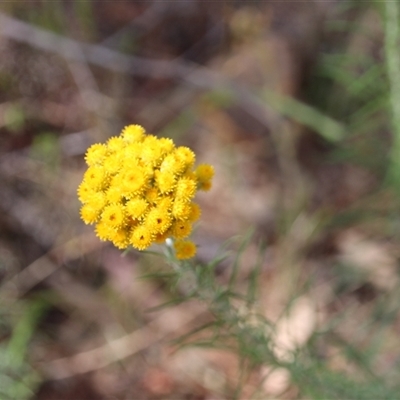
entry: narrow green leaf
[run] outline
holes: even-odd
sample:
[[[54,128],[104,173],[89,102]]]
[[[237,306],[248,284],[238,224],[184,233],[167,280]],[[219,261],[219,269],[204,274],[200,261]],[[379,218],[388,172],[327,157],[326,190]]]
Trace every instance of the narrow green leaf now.
[[[292,119],[312,129],[319,134],[325,139],[331,142],[337,142],[343,139],[346,134],[345,126],[325,114],[310,106],[305,104],[300,101],[290,97],[268,91],[265,91],[262,96],[271,107],[283,115]]]

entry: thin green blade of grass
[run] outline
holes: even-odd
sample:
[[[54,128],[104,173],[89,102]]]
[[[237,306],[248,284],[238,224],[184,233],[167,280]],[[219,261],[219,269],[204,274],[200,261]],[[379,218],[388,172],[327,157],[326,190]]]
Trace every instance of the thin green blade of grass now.
[[[396,389],[387,387],[384,383],[378,380],[362,381],[356,381],[351,379],[343,373],[329,370],[323,365],[316,363],[315,365],[306,367],[301,365],[291,368],[292,378],[299,388],[302,395],[312,399],[353,400],[393,400],[398,398],[398,393]]]
[[[179,348],[182,349],[185,347],[189,347],[208,348],[217,348],[217,349],[235,353],[236,352],[236,348],[232,345],[230,345],[221,341],[218,343],[211,341],[203,340],[205,341],[199,341],[195,343],[183,345]]]
[[[265,255],[266,247],[266,243],[261,243],[258,254],[256,262],[253,269],[250,274],[248,285],[247,294],[247,305],[249,306],[256,301],[257,293],[257,287],[261,270],[262,265]]]
[[[236,282],[240,264],[241,259],[241,255],[242,257],[244,251],[248,246],[254,233],[254,229],[252,227],[245,235],[243,240],[239,247],[233,264],[231,273],[228,285],[228,289],[232,290]]]
[[[314,108],[301,102],[293,98],[279,94],[273,93],[270,91],[264,91],[262,97],[270,106],[281,114],[294,120],[312,129],[325,139],[331,142],[337,142],[342,140],[346,134],[345,126]]]
[[[26,303],[23,307],[23,312],[19,320],[15,325],[8,343],[4,344],[0,347],[0,393],[1,399],[17,399],[26,400],[32,398],[37,387],[40,383],[41,379],[39,375],[30,364],[27,359],[28,348],[36,329],[38,322],[49,305],[42,299],[37,299]]]
[[[341,85],[351,96],[355,97],[364,98],[374,92],[382,92],[384,73],[384,68],[373,60],[347,59],[337,58],[332,60],[332,56],[325,56],[325,59],[321,63],[318,70],[318,74],[319,76],[328,78],[336,84]],[[360,72],[354,73],[360,69],[366,71],[362,73]]]
[[[398,47],[400,38],[399,19],[400,11],[398,1],[386,0],[384,4],[385,8],[385,54],[387,70],[387,75],[389,79],[390,89],[390,96],[391,114],[393,130],[393,140],[390,157],[391,159],[387,177],[389,181],[393,183],[397,191],[400,191],[400,163],[400,56]]]
[[[10,361],[15,366],[22,364],[26,354],[27,348],[39,320],[49,305],[40,299],[28,305],[27,306],[24,313],[14,328],[13,332],[7,347],[7,351]]]
[[[337,65],[330,63],[323,63],[320,67],[319,73],[318,75],[322,77],[328,78],[334,82],[335,84],[340,85],[345,88],[348,89],[350,85],[354,82],[354,76],[352,76],[343,64],[345,63],[338,63]]]
[[[366,356],[365,352],[358,349],[354,346],[349,343],[339,335],[332,331],[330,334],[332,341],[342,349],[344,354],[347,359],[359,367],[362,372],[366,373],[368,379],[379,379],[375,372],[368,357]]]
[[[372,93],[381,91],[384,87],[384,83],[383,79],[384,75],[384,68],[380,65],[371,65],[369,69],[355,79],[353,77],[353,80],[348,88],[349,93],[354,96],[358,96],[364,98]]]
[[[192,338],[195,335],[208,329],[212,328],[216,329],[221,327],[223,322],[219,321],[212,321],[204,324],[199,327],[195,328],[188,332],[183,335],[180,336],[172,341],[172,344],[180,346],[180,347],[188,345],[188,340]],[[191,342],[190,344],[195,346],[197,342]],[[204,341],[204,339],[201,340]]]
[[[140,276],[136,278],[139,280],[155,280],[159,279],[166,280],[174,278],[176,278],[176,273],[174,272],[167,272],[159,270],[157,271],[140,275]]]
[[[370,124],[371,120],[371,116],[381,111],[385,110],[388,104],[387,96],[385,95],[373,99],[360,108],[350,116],[349,126],[349,130],[356,133],[360,126],[366,123]]]
[[[143,311],[149,313],[160,311],[164,309],[169,307],[174,306],[181,304],[190,299],[189,297],[178,297],[180,298],[173,299],[160,304],[146,309]]]
[[[205,268],[211,271],[214,271],[215,267],[222,262],[226,260],[231,255],[227,253],[224,254],[218,255],[211,261],[205,266],[199,266],[199,268]]]

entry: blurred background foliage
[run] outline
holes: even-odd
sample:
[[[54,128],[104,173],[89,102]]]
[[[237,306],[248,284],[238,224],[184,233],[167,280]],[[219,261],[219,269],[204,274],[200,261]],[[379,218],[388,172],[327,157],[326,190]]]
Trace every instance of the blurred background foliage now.
[[[398,33],[400,13],[396,2],[324,1],[291,2],[226,0],[214,1],[103,1],[22,0],[0,3],[0,395],[1,399],[243,399],[258,398],[301,399],[391,399],[398,398],[400,365],[400,282],[399,278],[400,208],[400,113]],[[80,221],[76,190],[85,168],[83,156],[88,146],[118,134],[124,125],[138,122],[148,130],[194,148],[199,161],[214,164],[216,171],[214,189],[198,198],[204,213],[194,236],[200,247],[194,270],[188,267],[177,276],[157,254],[124,253],[96,239],[92,230]]]

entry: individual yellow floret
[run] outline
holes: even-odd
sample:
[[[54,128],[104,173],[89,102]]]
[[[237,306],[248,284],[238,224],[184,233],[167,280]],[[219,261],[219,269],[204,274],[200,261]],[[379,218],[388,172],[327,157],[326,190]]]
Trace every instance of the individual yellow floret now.
[[[116,204],[122,202],[124,194],[124,193],[121,186],[111,185],[110,186],[106,191],[106,198],[109,203],[114,203]]]
[[[208,164],[200,164],[195,171],[198,181],[198,189],[200,190],[207,191],[211,189],[212,185],[212,179],[214,175],[215,171],[214,172],[214,167]]]
[[[96,192],[91,195],[86,204],[92,207],[99,212],[106,206],[107,202],[106,196],[104,192]]]
[[[182,200],[175,200],[172,207],[172,216],[177,219],[180,220],[185,220],[189,218],[192,209],[190,203],[187,202]]]
[[[159,141],[159,145],[162,150],[162,154],[165,155],[166,155],[172,152],[175,148],[175,146],[173,140],[168,138],[160,138]]]
[[[180,175],[183,171],[185,167],[185,165],[178,158],[175,154],[174,152],[169,154],[165,157],[161,163],[160,167],[160,171],[163,172],[168,172],[173,174],[176,176]]]
[[[122,156],[124,164],[127,165],[134,163],[136,163],[139,161],[143,146],[142,147],[142,143],[138,142],[134,142],[136,143],[131,143],[127,144],[125,148]]]
[[[162,209],[154,208],[147,214],[146,219],[145,225],[148,227],[149,231],[153,234],[162,234],[168,230],[171,225],[172,221],[171,217],[168,212],[166,212]]]
[[[132,231],[130,244],[131,242],[132,246],[139,250],[144,250],[150,246],[152,242],[152,236],[147,227],[143,226],[144,225],[140,225]]]
[[[168,171],[155,171],[157,172],[155,176],[156,180],[156,183],[159,190],[162,194],[171,192],[174,189],[177,182],[174,174]]]
[[[172,225],[171,230],[171,235],[177,239],[183,239],[187,237],[191,234],[192,230],[192,223],[189,221],[177,221]]]
[[[143,198],[138,198],[134,197],[127,202],[125,206],[126,208],[127,215],[131,216],[134,219],[139,219],[143,217],[149,205],[147,201]]]
[[[210,190],[212,186],[212,181],[210,180],[211,181],[202,182],[199,186],[199,190],[206,191],[206,192]]]
[[[171,235],[169,230],[162,234],[158,234],[154,236],[154,242],[158,244],[162,244],[165,243],[166,239],[170,237]]]
[[[188,218],[191,223],[195,222],[200,218],[201,214],[201,210],[200,206],[196,203],[193,202],[189,205],[191,205],[191,210],[190,214]]]
[[[112,227],[118,228],[122,226],[124,222],[124,216],[125,218],[123,206],[118,204],[109,204],[111,205],[106,206],[103,211],[101,215],[101,219],[103,223],[107,224]]]
[[[177,240],[174,244],[174,246],[176,254],[177,259],[182,259],[180,260],[188,259],[192,258],[196,253],[196,245],[191,241],[187,241]]]
[[[181,146],[176,149],[175,154],[178,159],[184,166],[184,170],[186,170],[192,168],[194,164],[195,160],[195,156],[194,152],[187,147],[183,146]]]
[[[121,136],[117,136],[119,137],[112,137],[108,140],[106,145],[109,152],[115,153],[118,152],[118,153],[122,151],[122,150],[125,146],[126,143],[125,142]]]
[[[98,219],[100,214],[98,209],[95,208],[88,204],[84,204],[81,208],[80,213],[82,219],[85,223],[86,224],[91,224],[95,223]]]
[[[87,151],[85,155],[85,160],[88,166],[92,166],[99,163],[100,164],[103,160],[107,153],[107,147],[103,144],[93,144]]]
[[[79,186],[77,191],[78,197],[82,204],[83,203],[87,203],[93,196],[96,192],[89,183],[84,180]]]
[[[107,179],[105,172],[105,169],[101,166],[92,166],[87,169],[87,170],[84,175],[83,181],[87,183],[93,190],[100,190],[106,185]]]
[[[114,230],[109,237],[109,241],[110,239],[116,247],[120,249],[124,249],[128,247],[130,239],[131,232],[127,229],[125,227]]]
[[[210,181],[213,177],[215,173],[214,167],[208,164],[201,164],[196,168],[195,173],[197,177],[200,182],[205,182]]]
[[[139,142],[142,141],[145,135],[145,131],[144,128],[139,125],[131,125],[124,127],[122,131],[122,136],[125,141],[129,143]]]
[[[168,196],[166,196],[158,199],[157,207],[160,209],[164,210],[166,212],[170,213],[172,209],[173,204],[173,200],[172,197]]]
[[[121,168],[122,163],[122,159],[120,155],[118,153],[114,153],[109,155],[104,159],[103,164],[104,169],[109,176],[117,173]]]
[[[162,146],[158,143],[158,139],[155,138],[155,143],[154,140],[149,142],[145,140],[143,143],[143,148],[140,157],[144,165],[148,165],[154,167],[154,166],[158,166],[161,162],[163,158],[164,154]]]
[[[130,169],[126,169],[120,176],[120,180],[119,185],[121,185],[123,191],[126,197],[133,196],[131,195],[136,195],[145,191],[148,186],[148,176],[145,169],[141,167],[136,165],[132,165]]]
[[[159,143],[158,144],[159,140],[155,135],[150,134],[146,134],[144,137],[143,142],[144,147],[158,147]]]
[[[196,193],[197,185],[196,181],[185,177],[178,180],[176,188],[176,199],[182,200],[187,202],[191,200],[194,196]]]
[[[97,237],[98,237],[103,241],[110,240],[110,236],[111,238],[115,233],[115,228],[112,227],[108,224],[101,221],[96,224],[95,232]]]

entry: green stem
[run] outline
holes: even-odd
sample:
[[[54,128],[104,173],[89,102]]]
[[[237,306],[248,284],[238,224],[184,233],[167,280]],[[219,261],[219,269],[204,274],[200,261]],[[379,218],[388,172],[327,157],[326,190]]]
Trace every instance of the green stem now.
[[[393,140],[390,158],[390,165],[388,173],[390,181],[394,183],[400,182],[400,68],[399,39],[399,6],[397,1],[389,0],[385,0],[385,53],[387,70],[390,87],[390,104],[392,116],[393,134]],[[400,185],[398,185],[399,190],[400,192]]]

